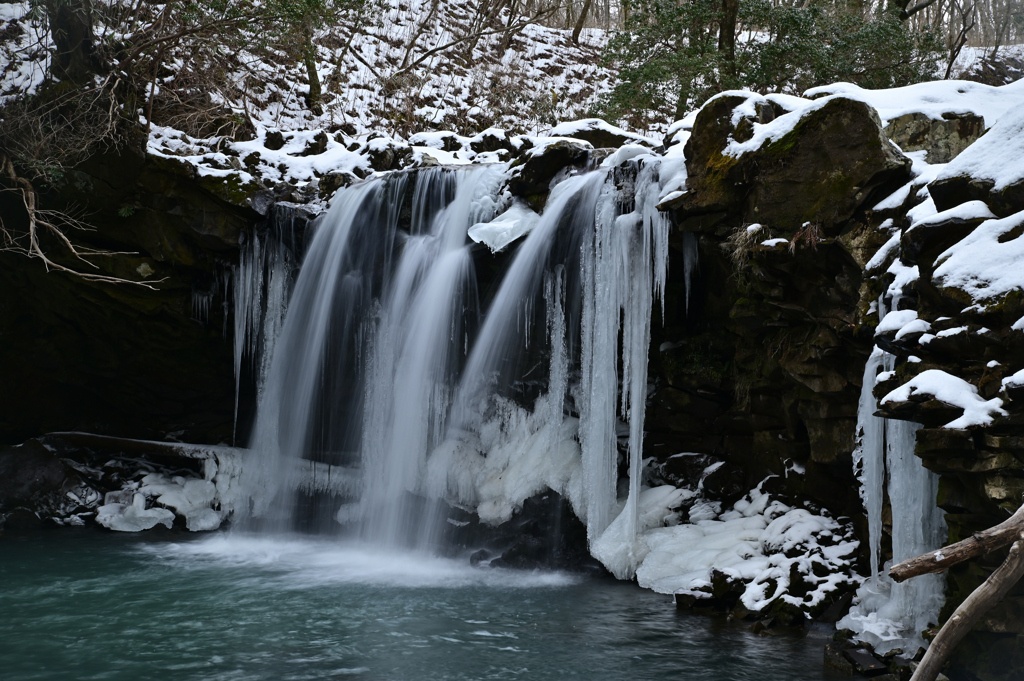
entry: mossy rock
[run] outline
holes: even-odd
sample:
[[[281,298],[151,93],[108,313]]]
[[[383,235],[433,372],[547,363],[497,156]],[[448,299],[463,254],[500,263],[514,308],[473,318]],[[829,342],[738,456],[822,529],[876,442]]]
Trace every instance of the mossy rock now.
[[[864,102],[837,97],[802,118],[790,132],[749,155],[747,162],[754,167],[752,192],[748,195],[747,220],[769,225],[788,234],[795,234],[807,223],[817,226],[823,236],[836,235],[841,226],[872,199],[886,195],[909,181],[911,162],[885,136],[877,113]]]

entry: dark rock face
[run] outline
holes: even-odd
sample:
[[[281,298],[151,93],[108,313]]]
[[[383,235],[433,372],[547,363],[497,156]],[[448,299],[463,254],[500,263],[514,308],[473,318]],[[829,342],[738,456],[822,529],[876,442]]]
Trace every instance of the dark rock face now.
[[[509,521],[497,526],[484,525],[475,514],[450,508],[447,542],[454,552],[469,552],[469,562],[475,566],[503,567],[518,569],[555,569],[599,575],[607,574],[602,565],[590,556],[587,543],[586,528],[576,517],[567,501],[555,492],[548,491],[526,500],[521,508]]]
[[[541,211],[546,201],[552,179],[567,168],[581,165],[587,160],[589,151],[587,147],[564,140],[560,140],[535,151],[530,151],[518,165],[509,183],[509,188],[513,195],[522,197],[536,210]]]
[[[230,188],[210,178],[195,178],[184,165],[163,159],[128,157],[97,159],[71,174],[68,185],[43,197],[45,206],[88,205],[95,232],[72,232],[72,239],[91,247],[126,253],[93,259],[100,272],[150,284],[154,287],[94,283],[58,272],[47,272],[37,261],[0,252],[0,442],[16,443],[48,431],[80,429],[160,439],[167,433],[213,443],[231,440],[234,385],[231,344],[225,339],[224,268],[236,259],[239,239],[260,217],[245,205],[245,193],[231,195]],[[12,195],[6,193],[2,209],[6,215],[20,215]]]
[[[69,470],[61,463],[57,457],[36,440],[32,440],[18,447],[0,448],[0,511],[12,509],[22,505],[37,506],[41,504],[41,497],[61,493],[69,477]]]

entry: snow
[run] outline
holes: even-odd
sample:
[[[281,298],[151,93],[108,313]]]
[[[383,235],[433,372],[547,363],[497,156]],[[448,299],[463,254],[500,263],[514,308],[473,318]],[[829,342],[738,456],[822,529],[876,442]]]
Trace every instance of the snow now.
[[[992,191],[997,193],[1009,186],[1024,180],[1024,111],[1021,107],[1024,100],[1017,100],[1014,107],[1001,117],[995,125],[978,140],[953,159],[938,176],[938,180],[960,177],[967,177],[994,182]],[[1019,81],[1007,87],[1015,86],[1024,93],[1024,81]]]
[[[627,139],[626,144],[636,144],[649,147],[659,146],[658,143],[642,135],[630,132],[597,118],[587,118],[574,121],[563,122],[551,128],[547,135],[551,137],[564,137],[573,138],[581,132],[592,131],[601,131]]]
[[[580,447],[577,441],[578,419],[565,418],[555,434],[546,419],[545,395],[532,412],[507,401],[500,401],[497,414],[485,423],[478,434],[464,433],[462,439],[448,439],[431,452],[427,462],[426,485],[429,496],[448,498],[464,506],[474,507],[482,523],[497,524],[508,521],[525,500],[547,489],[555,490],[569,499],[578,516],[582,513],[582,476]]]
[[[629,579],[637,572],[637,568],[644,560],[647,555],[647,544],[642,536],[640,541],[634,541],[630,534],[630,516],[624,506],[611,523],[591,546],[591,554],[596,558],[614,575],[619,579]],[[679,515],[675,510],[683,502],[695,496],[693,491],[681,489],[668,485],[642,490],[638,500],[638,520],[636,531],[642,535],[652,529],[679,522]]]
[[[1024,225],[1024,211],[1002,219],[992,219],[984,222],[965,238],[938,256],[933,279],[939,286],[956,288],[965,292],[975,301],[983,304],[993,302],[1013,291],[1024,290],[1024,239],[1019,235],[1014,238],[1005,239],[1006,234]]]
[[[1006,415],[1006,411],[1002,409],[1003,400],[999,398],[985,400],[979,395],[976,387],[964,380],[937,369],[931,369],[923,372],[889,393],[881,400],[881,404],[908,401],[912,395],[922,394],[930,395],[939,401],[963,409],[964,415],[942,426],[951,429],[965,429],[971,427],[991,425],[997,415]]]
[[[1006,112],[1016,110],[1024,104],[1024,80],[997,87],[966,81],[951,80],[926,82],[892,89],[870,90],[848,83],[837,83],[810,89],[803,96],[810,98],[839,95],[867,103],[876,110],[885,125],[892,120],[906,114],[920,113],[937,120],[942,118],[945,113],[965,114],[972,113],[984,118],[986,127],[992,127]]]
[[[602,161],[601,167],[614,167],[622,164],[626,161],[646,156],[652,156],[650,148],[639,144],[625,144],[619,148]]]
[[[647,552],[636,573],[639,585],[657,592],[707,598],[713,570],[722,573],[731,581],[739,583],[742,589],[741,602],[752,611],[762,610],[777,599],[805,609],[818,605],[826,595],[841,584],[856,584],[860,581],[852,572],[857,544],[849,531],[832,518],[789,506],[771,498],[758,487],[727,512],[717,515],[712,508],[690,513],[691,523],[648,530],[643,536]],[[794,569],[808,588],[804,596],[792,595],[790,578]]]
[[[1021,369],[1013,374],[1002,379],[1001,384],[1003,388],[1015,388],[1024,386],[1024,369]]]
[[[767,124],[753,123],[753,133],[750,139],[742,143],[731,139],[723,151],[724,156],[740,157],[744,154],[756,151],[766,144],[782,138],[796,127],[802,119],[825,106],[832,98],[827,97],[812,102],[808,102],[803,106],[776,118]],[[744,94],[748,96],[747,102],[736,109],[746,111],[747,105],[763,97],[749,93],[740,93],[735,92],[727,94]],[[733,119],[739,122],[735,113]]]
[[[982,220],[996,217],[984,202],[977,200],[963,203],[946,210],[923,217],[912,223],[908,231],[920,227],[924,227],[941,224],[948,221],[957,220],[965,221]]]
[[[900,331],[904,326],[918,320],[917,310],[901,310],[889,312],[880,322],[876,328],[876,335],[879,335],[894,331]]]
[[[872,257],[865,266],[865,272],[870,273],[881,268],[884,265],[893,257],[898,254],[902,234],[898,231],[889,238],[889,239]]]
[[[931,324],[925,320],[920,319],[916,319],[902,326],[893,339],[899,341],[906,336],[915,333],[926,333],[931,330]]]

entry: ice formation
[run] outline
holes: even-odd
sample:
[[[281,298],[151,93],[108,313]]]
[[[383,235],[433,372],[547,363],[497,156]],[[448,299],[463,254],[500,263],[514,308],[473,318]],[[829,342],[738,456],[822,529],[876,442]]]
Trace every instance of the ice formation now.
[[[920,633],[938,620],[938,611],[944,601],[942,575],[926,575],[898,584],[892,582],[887,575],[888,562],[879,570],[883,498],[887,491],[892,511],[893,561],[899,562],[940,547],[947,532],[943,512],[937,506],[938,476],[925,468],[914,454],[915,434],[921,425],[908,422],[889,420],[874,415],[877,405],[872,392],[877,380],[879,367],[891,372],[895,358],[876,347],[867,361],[858,413],[858,441],[854,459],[861,482],[861,495],[868,515],[871,576],[857,592],[857,599],[849,614],[838,623],[838,627],[852,629],[860,639],[869,642],[881,653],[898,647],[911,654],[925,643]]]

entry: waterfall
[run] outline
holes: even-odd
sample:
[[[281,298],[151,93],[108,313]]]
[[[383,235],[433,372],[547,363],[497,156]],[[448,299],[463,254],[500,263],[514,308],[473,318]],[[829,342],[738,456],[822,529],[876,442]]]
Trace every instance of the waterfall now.
[[[498,281],[478,291],[474,262],[487,256],[466,237],[470,227],[493,220],[498,207],[509,204],[503,186],[511,170],[500,164],[458,170],[439,168],[386,176],[342,190],[317,225],[263,375],[252,442],[256,453],[244,476],[250,499],[235,508],[265,528],[287,531],[309,507],[290,494],[296,462],[305,459],[357,471],[361,483],[354,497],[335,500],[326,516],[333,527],[346,526],[371,543],[429,549],[442,540],[444,501],[476,510],[484,522],[507,521],[524,500],[549,488],[565,496],[587,527],[592,548],[617,536],[623,558],[610,558],[617,575],[630,576],[638,561],[638,520],[651,315],[655,298],[663,299],[668,263],[668,220],[655,207],[659,193],[658,163],[631,161],[624,166],[587,171],[556,183],[534,228],[518,242]],[[619,461],[617,427],[620,418],[629,434],[626,454],[629,494],[617,500]],[[273,290],[256,281],[242,291],[245,309],[269,308],[271,301],[253,302],[256,292]],[[251,335],[252,317],[247,313],[236,317],[240,331]],[[258,276],[247,259],[237,276]],[[609,535],[612,517],[624,527]]]
[[[918,424],[874,416],[877,406],[873,393],[879,368],[892,371],[895,357],[876,347],[867,360],[858,412],[858,443],[854,453],[854,465],[861,483],[861,495],[868,517],[871,576],[857,592],[858,602],[837,626],[854,630],[859,638],[873,644],[878,653],[900,648],[912,655],[924,643],[921,632],[936,621],[943,602],[944,575],[925,575],[897,585],[886,575],[890,562],[878,569],[881,545],[883,496],[886,490],[886,472],[892,516],[893,561],[897,563],[940,547],[946,535],[946,525],[941,509],[937,508],[938,475],[926,469],[914,452]]]

